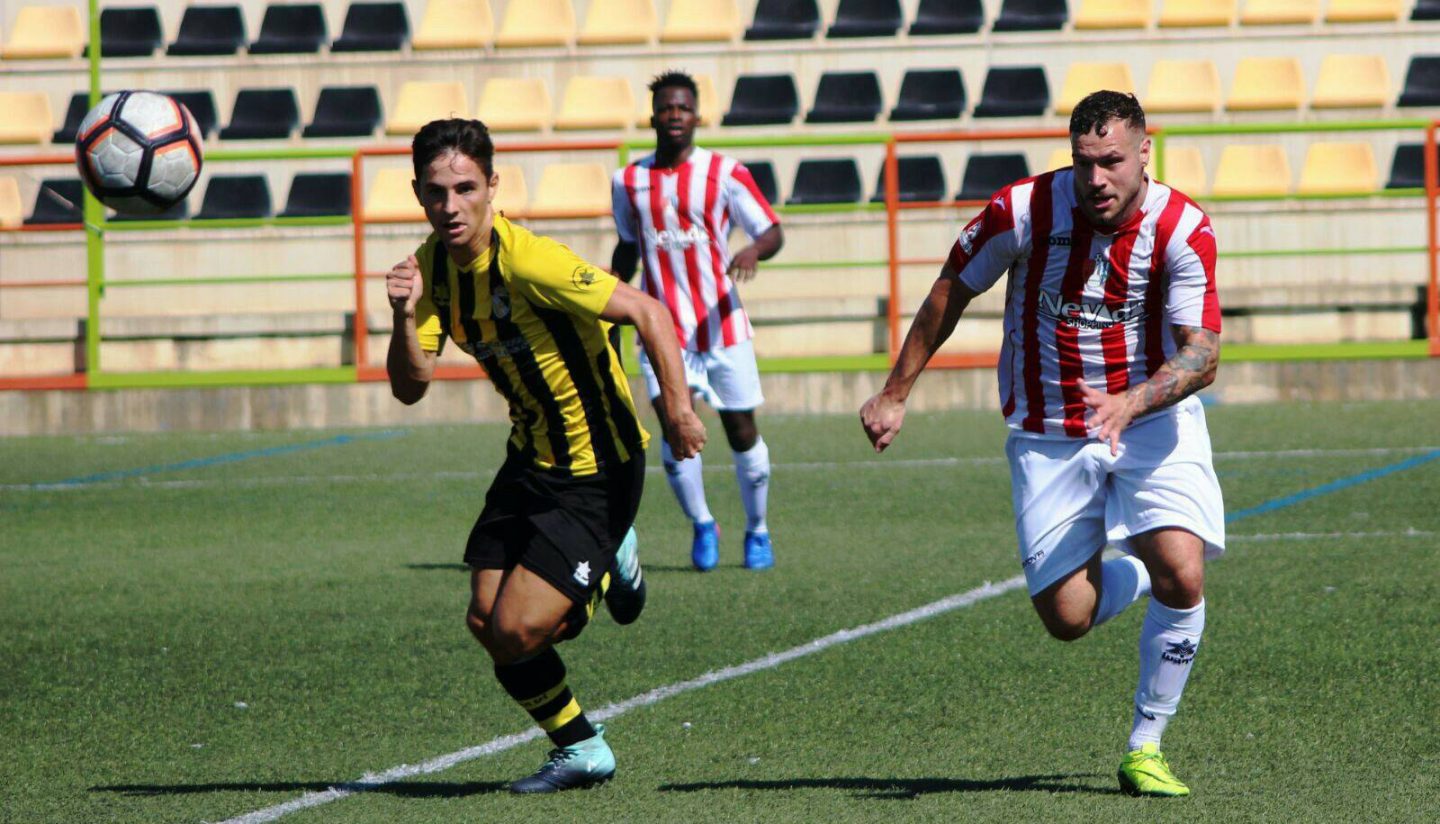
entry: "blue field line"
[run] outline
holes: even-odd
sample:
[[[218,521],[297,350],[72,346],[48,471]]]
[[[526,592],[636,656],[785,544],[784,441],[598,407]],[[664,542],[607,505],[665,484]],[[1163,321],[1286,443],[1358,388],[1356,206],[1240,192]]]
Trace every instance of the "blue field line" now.
[[[46,489],[74,487],[143,476],[201,468],[232,463],[257,458],[272,457],[357,442],[389,439],[405,434],[404,430],[387,430],[382,432],[359,435],[341,435],[323,439],[241,452],[228,453],[169,464],[98,473],[52,482],[37,483],[30,485],[32,489]]]
[[[1229,523],[1248,517],[1270,512],[1309,500],[1313,498],[1342,490],[1396,473],[1412,469],[1440,458],[1440,449],[1393,464],[1343,478],[1287,496],[1270,500],[1253,507],[1228,514],[1225,520]]]

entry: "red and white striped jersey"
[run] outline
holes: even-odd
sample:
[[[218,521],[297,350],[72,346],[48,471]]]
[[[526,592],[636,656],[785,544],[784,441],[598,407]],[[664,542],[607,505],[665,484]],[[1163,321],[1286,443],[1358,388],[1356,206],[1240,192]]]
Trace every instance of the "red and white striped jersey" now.
[[[1078,380],[1115,394],[1147,379],[1176,351],[1171,325],[1196,326],[1218,333],[1222,325],[1214,278],[1216,239],[1208,217],[1188,196],[1152,179],[1140,210],[1126,224],[1108,233],[1090,225],[1078,208],[1072,171],[1066,168],[1016,182],[996,193],[983,211],[962,230],[951,251],[948,264],[962,282],[977,293],[987,290],[1008,270],[1003,343],[998,369],[1001,408],[1011,429],[1058,437],[1087,437],[1086,410]]]
[[[743,342],[753,337],[753,329],[731,278],[726,274],[732,258],[727,243],[732,220],[753,240],[779,221],[747,169],[736,160],[696,146],[685,163],[673,169],[655,167],[652,154],[617,171],[612,180],[612,207],[620,241],[637,244],[643,271],[643,289],[668,307],[682,348],[702,352]]]

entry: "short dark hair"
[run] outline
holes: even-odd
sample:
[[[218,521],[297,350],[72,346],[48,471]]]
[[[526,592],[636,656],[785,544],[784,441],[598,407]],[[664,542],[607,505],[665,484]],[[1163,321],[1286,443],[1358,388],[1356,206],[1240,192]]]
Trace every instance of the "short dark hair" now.
[[[465,155],[479,165],[487,179],[493,174],[494,146],[487,127],[480,120],[452,118],[429,122],[418,131],[412,142],[412,158],[416,181],[421,180],[424,171],[434,159],[450,150]]]
[[[1123,120],[1132,128],[1143,133],[1146,123],[1143,109],[1134,94],[1108,90],[1102,90],[1091,93],[1077,103],[1072,111],[1069,126],[1069,133],[1073,136],[1089,134],[1115,119]]]
[[[654,77],[648,87],[653,98],[660,90],[671,87],[688,89],[695,98],[698,104],[699,98],[699,93],[697,85],[693,77],[684,71],[676,70],[668,70]]]

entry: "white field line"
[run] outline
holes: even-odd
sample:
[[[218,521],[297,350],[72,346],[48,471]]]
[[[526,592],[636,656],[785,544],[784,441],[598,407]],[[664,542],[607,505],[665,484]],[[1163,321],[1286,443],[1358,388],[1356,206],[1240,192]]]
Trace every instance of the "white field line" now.
[[[1328,539],[1347,539],[1401,537],[1430,538],[1436,536],[1435,532],[1420,530],[1411,527],[1404,530],[1394,531],[1321,532],[1297,532],[1246,534],[1229,534],[1226,541],[1251,541],[1258,542],[1323,540]]]
[[[709,672],[693,679],[669,684],[586,713],[594,721],[602,721],[702,688],[777,667],[787,662],[812,655],[841,644],[903,627],[992,598],[1024,586],[1023,574],[996,583],[987,582],[981,586],[872,623],[836,632],[789,649],[726,668]],[[296,799],[226,820],[219,824],[259,824],[276,820],[291,813],[333,802],[415,776],[441,772],[462,763],[502,752],[541,737],[542,733],[535,727],[527,731],[498,737],[484,744],[436,757],[418,764],[402,765],[315,793],[307,793]]]

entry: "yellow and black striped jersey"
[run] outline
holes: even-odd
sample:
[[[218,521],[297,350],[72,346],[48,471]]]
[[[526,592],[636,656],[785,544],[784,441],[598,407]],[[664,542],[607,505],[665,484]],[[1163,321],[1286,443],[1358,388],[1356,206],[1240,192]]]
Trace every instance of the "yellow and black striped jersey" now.
[[[489,248],[467,267],[457,266],[433,233],[416,252],[425,288],[415,312],[421,348],[438,353],[447,337],[477,359],[507,402],[513,425],[509,443],[544,469],[585,476],[644,451],[649,436],[640,424],[626,379],[606,333],[611,325],[599,318],[619,281],[554,240],[533,233],[496,214]]]

